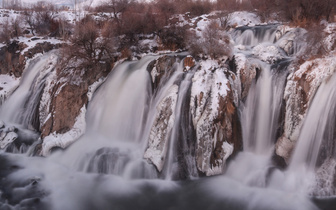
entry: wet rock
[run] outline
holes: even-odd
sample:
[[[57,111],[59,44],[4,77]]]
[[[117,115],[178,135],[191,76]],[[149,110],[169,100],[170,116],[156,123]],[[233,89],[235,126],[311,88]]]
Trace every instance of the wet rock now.
[[[328,158],[330,159],[325,160],[323,164],[317,169],[316,176],[316,180],[315,184],[312,188],[310,193],[314,196],[319,196],[323,197],[334,196],[336,195],[336,176],[335,178],[336,172],[336,160],[332,158]]]
[[[106,77],[111,70],[111,66],[110,63],[105,62],[90,66],[85,66],[87,67],[79,66],[74,67],[68,66],[64,66],[48,76],[51,78],[49,78],[44,89],[39,109],[40,126],[41,136],[43,140],[48,136],[67,133],[72,129],[79,115],[82,111],[86,111],[85,107],[89,100],[87,93],[88,93],[90,85],[99,80]],[[57,143],[46,144],[43,141],[41,154],[45,155],[49,154],[49,150],[54,146],[58,146],[65,147],[77,139],[68,139],[68,143],[61,145],[57,145]],[[83,134],[85,129],[85,125],[82,129],[81,134]],[[79,136],[77,135],[72,138],[79,138]],[[82,110],[83,106],[85,110]]]
[[[0,140],[0,148],[2,149],[6,148],[9,144],[13,143],[18,137],[18,135],[14,132],[8,132],[3,139]]]
[[[173,85],[169,90],[167,95],[161,101],[156,108],[157,110],[156,116],[150,132],[148,147],[144,155],[144,158],[148,159],[155,165],[159,172],[161,172],[163,168],[167,156],[167,152],[169,145],[169,137],[175,121],[175,108],[177,99],[178,89],[178,85]]]
[[[61,47],[61,44],[53,44],[47,41],[42,43],[37,43],[35,46],[24,53],[24,57],[28,58],[32,58],[35,55],[39,53],[43,53],[48,52],[54,49],[57,49]],[[38,39],[40,38],[37,38],[34,40]]]
[[[16,77],[20,77],[25,67],[25,58],[19,53],[27,46],[23,46],[25,45],[17,41],[13,41],[0,49],[0,74],[10,74],[15,76]]]
[[[234,57],[235,65],[236,69],[237,81],[238,85],[240,86],[238,92],[240,92],[240,99],[243,100],[247,97],[250,87],[254,79],[257,77],[258,73],[258,65],[257,65],[249,60],[248,59],[244,54],[236,54]]]
[[[283,136],[278,139],[276,144],[275,147],[276,154],[281,157],[283,157],[287,165],[289,164],[290,158],[292,153],[295,146],[295,142]]]
[[[241,149],[241,138],[240,125],[236,108],[234,104],[234,99],[230,84],[224,73],[225,69],[220,67],[213,63],[202,63],[202,68],[195,73],[193,80],[191,95],[191,104],[190,104],[193,122],[193,124],[196,130],[197,141],[196,146],[196,162],[198,170],[209,176],[222,173],[225,166],[225,162],[227,158]]]
[[[174,56],[162,56],[148,66],[150,67],[146,70],[148,70],[152,78],[153,90],[158,90],[156,89],[160,86],[163,86],[164,84],[170,77],[175,71],[176,69],[174,65],[178,60],[178,58]]]
[[[292,65],[292,73],[287,78],[287,83],[285,89],[284,99],[286,104],[285,113],[284,131],[280,138],[277,140],[276,147],[276,153],[287,161],[290,159],[293,148],[297,141],[308,110],[311,103],[318,88],[324,80],[327,80],[335,71],[336,67],[336,63],[333,57],[328,57],[307,61],[298,67],[295,72],[296,67]]]
[[[5,127],[5,123],[4,122],[0,120],[0,129],[4,128]]]
[[[19,130],[14,126],[10,126],[9,128],[8,126],[7,132],[16,132]]]

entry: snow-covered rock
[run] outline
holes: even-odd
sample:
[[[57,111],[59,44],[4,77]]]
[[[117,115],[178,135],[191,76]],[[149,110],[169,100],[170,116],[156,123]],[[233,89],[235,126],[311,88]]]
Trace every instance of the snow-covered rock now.
[[[229,16],[228,25],[233,28],[241,26],[253,26],[258,25],[262,23],[260,19],[255,13],[243,11],[240,11],[232,13]]]
[[[297,71],[291,73],[288,77],[284,95],[284,99],[286,103],[285,115],[284,132],[282,136],[278,140],[276,144],[276,153],[285,158],[288,162],[292,150],[299,136],[307,112],[317,90],[323,81],[329,79],[334,73],[336,69],[336,59],[331,56],[330,57],[322,58],[304,62]]]
[[[157,110],[154,122],[151,129],[149,138],[148,143],[148,147],[144,155],[144,157],[152,162],[161,173],[166,159],[169,143],[169,139],[175,120],[175,108],[177,100],[178,92],[178,86],[173,84],[169,89],[167,94],[160,102],[156,108]]]
[[[260,60],[261,60],[267,63],[272,64],[279,60],[284,58],[284,57],[278,47],[274,46],[275,45],[260,44],[254,47],[252,53],[260,58]]]
[[[201,67],[195,74],[192,81],[191,97],[190,106],[192,116],[193,124],[196,130],[197,141],[196,146],[196,163],[199,170],[209,176],[222,173],[225,165],[225,161],[233,152],[233,148],[238,149],[240,145],[240,139],[239,134],[234,131],[239,128],[236,109],[234,105],[230,83],[225,74],[226,69],[218,65],[216,61],[212,60],[207,60],[200,63]]]
[[[20,81],[20,79],[9,75],[0,75],[0,105],[10,96],[19,85]]]

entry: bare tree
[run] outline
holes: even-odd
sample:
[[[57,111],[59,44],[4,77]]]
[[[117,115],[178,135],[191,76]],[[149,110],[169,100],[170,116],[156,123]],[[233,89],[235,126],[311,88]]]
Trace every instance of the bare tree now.
[[[114,37],[111,33],[113,31],[107,31],[108,27],[104,27],[102,31],[99,28],[95,22],[90,16],[86,16],[85,18],[77,23],[75,27],[74,33],[71,39],[71,45],[65,49],[65,63],[78,63],[69,61],[80,61],[82,67],[88,67],[96,65],[100,62],[107,59],[107,60],[112,59],[112,55],[115,51],[115,44]]]
[[[11,28],[9,20],[7,19],[3,24],[1,28],[3,29],[0,32],[0,42],[9,43],[11,38],[10,33],[11,35]]]
[[[120,18],[122,15],[127,9],[133,1],[134,0],[110,0],[108,1],[106,6],[111,13],[113,18],[117,21],[118,25],[122,24]]]

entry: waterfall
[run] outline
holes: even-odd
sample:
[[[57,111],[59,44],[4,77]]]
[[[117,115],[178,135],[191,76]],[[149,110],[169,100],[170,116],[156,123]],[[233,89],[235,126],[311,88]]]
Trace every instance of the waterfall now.
[[[195,72],[191,71],[186,74],[179,87],[179,92],[177,102],[175,109],[175,119],[176,119],[173,127],[171,136],[169,140],[169,144],[168,159],[166,165],[166,179],[171,180],[172,180],[174,173],[174,171],[178,171],[177,166],[177,157],[176,152],[175,154],[176,148],[177,140],[179,140],[182,134],[181,130],[186,129],[182,127],[181,119],[183,114],[182,111],[183,107],[183,103],[187,97],[188,90],[190,89],[191,84],[191,80]],[[189,164],[195,169],[195,165],[192,165],[193,161],[192,162],[188,164],[186,165],[188,169],[188,174],[194,174],[196,173],[192,173],[193,169],[191,169]],[[184,143],[185,141],[186,136],[183,136]],[[183,149],[187,150],[186,148]]]
[[[256,70],[256,77],[252,78],[247,97],[238,102],[238,92],[234,103],[223,97],[231,97],[233,75],[239,77],[239,73],[229,70],[228,64],[221,61],[204,62],[204,67],[195,66],[185,73],[183,58],[181,54],[166,55],[174,61],[156,75],[150,69],[153,63],[155,68],[162,64],[156,63],[160,56],[147,56],[137,61],[127,61],[117,65],[94,93],[92,100],[87,104],[85,134],[65,150],[55,152],[45,158],[25,156],[0,152],[0,209],[11,209],[37,205],[41,209],[69,210],[114,209],[126,210],[135,209],[174,209],[178,210],[191,209],[199,210],[208,209],[256,209],[260,210],[277,209],[295,210],[300,209],[319,210],[307,197],[306,182],[311,186],[316,164],[322,177],[326,172],[335,173],[336,162],[334,137],[336,108],[336,75],[332,76],[320,86],[309,109],[298,143],[287,171],[279,171],[271,160],[274,153],[274,145],[280,125],[288,62],[283,66],[282,60],[289,57],[275,58],[275,62],[268,62],[252,51],[254,46],[265,43],[276,48],[276,25],[238,28],[234,33],[236,44],[248,46],[236,50],[242,53],[248,64]],[[19,88],[6,101],[0,109],[0,118],[29,127],[38,127],[39,122],[34,121],[41,93],[45,84],[45,80],[54,69],[58,58],[52,52],[31,61],[24,74]],[[239,115],[243,138],[243,148],[233,155],[223,147],[227,145],[233,148],[237,142],[229,142],[226,136],[230,136],[235,125],[225,122],[233,119],[222,117],[216,120],[216,128],[207,122],[207,115],[202,115],[203,109],[198,112],[207,126],[197,132],[209,132],[207,150],[212,159],[222,157],[223,174],[215,177],[203,178],[196,165],[195,149],[197,142],[196,132],[191,113],[191,103],[202,102],[199,108],[208,103],[208,112],[219,112],[226,114],[223,110]],[[226,91],[226,95],[218,95],[218,101],[209,99],[217,97],[216,89],[206,87],[195,99],[191,99],[191,88],[195,72],[203,74],[220,72],[220,77],[197,85],[217,86]],[[334,176],[328,174],[327,183],[334,181]],[[321,147],[322,142],[326,143],[330,148]],[[221,132],[221,126],[225,127],[225,133]],[[35,141],[34,146],[38,147],[39,141]],[[232,75],[232,80],[227,79],[228,75]],[[238,107],[239,114],[235,112]]]
[[[36,117],[39,107],[38,107],[40,99],[44,86],[44,84],[47,74],[54,70],[58,58],[55,52],[49,52],[41,56],[34,59],[30,61],[25,70],[22,76],[22,79],[18,88],[17,89],[0,108],[0,119],[9,122],[20,124],[27,128],[33,128],[37,130],[39,129],[38,117]]]
[[[109,76],[103,85],[98,89],[89,105],[87,115],[87,134],[79,140],[80,142],[66,152],[64,160],[65,162],[70,156],[74,157],[71,163],[66,163],[72,168],[87,172],[96,173],[116,174],[131,178],[152,178],[156,177],[156,172],[149,164],[142,160],[143,150],[144,146],[147,142],[146,139],[141,138],[143,130],[143,122],[145,121],[147,108],[151,93],[150,84],[150,78],[146,68],[149,62],[155,58],[150,56],[143,59],[139,62],[128,62],[118,65]]]
[[[310,192],[315,182],[314,173],[318,161],[323,163],[325,161],[330,163],[330,158],[335,159],[333,152],[329,152],[328,156],[321,154],[321,144],[323,141],[327,145],[334,141],[334,137],[336,106],[336,76],[335,74],[322,83],[315,95],[306,117],[296,146],[287,172],[289,178],[286,180],[289,184],[290,189],[301,188]],[[317,185],[315,191],[321,191],[320,187]],[[334,145],[333,147],[328,149],[334,150]],[[330,169],[329,172],[334,173]]]
[[[238,156],[229,166],[226,175],[242,182],[248,185],[262,187],[267,187],[267,182],[269,171],[272,166],[272,164],[270,160],[273,154],[274,147],[274,143],[276,140],[276,133],[279,126],[279,117],[282,104],[282,98],[284,91],[287,73],[286,66],[279,65],[275,66],[259,62],[260,74],[251,86],[245,102],[241,106],[241,118],[243,137],[243,142],[244,150]]]
[[[247,27],[241,27],[236,30],[233,36],[236,42],[236,44],[240,45],[251,46],[256,46],[257,44],[264,43],[274,43],[276,40],[276,33],[277,25],[268,25],[270,26],[265,26]]]
[[[260,63],[261,67],[260,77],[251,87],[245,103],[243,104],[241,118],[243,134],[244,147],[244,151],[249,151],[258,154],[269,153],[273,146],[275,141],[278,124],[278,119],[282,102],[282,97],[284,90],[286,70],[281,69],[281,72],[272,71],[271,66],[266,64]]]

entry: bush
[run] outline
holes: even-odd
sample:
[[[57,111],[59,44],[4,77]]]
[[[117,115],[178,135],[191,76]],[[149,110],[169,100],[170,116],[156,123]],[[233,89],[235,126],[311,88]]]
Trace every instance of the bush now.
[[[322,18],[326,18],[328,21],[334,13],[335,5],[334,0],[285,0],[283,11],[284,11],[287,18],[295,23],[306,22],[317,22],[321,20]]]
[[[77,63],[78,60],[82,67],[92,67],[98,64],[103,61],[107,61],[113,59],[113,55],[116,49],[116,44],[114,36],[107,26],[103,27],[101,30],[90,16],[86,16],[85,18],[76,24],[74,32],[70,40],[71,44],[64,49],[64,63],[67,64]]]
[[[199,16],[205,14],[207,14],[214,10],[215,6],[210,0],[186,0],[184,1],[175,1],[176,7],[178,8],[177,11],[182,14],[189,12],[191,15],[195,16]]]
[[[10,24],[8,20],[7,20],[3,23],[2,30],[1,32],[0,30],[0,42],[5,43],[9,43],[11,38],[10,33],[11,33],[11,29],[9,28],[11,28]]]
[[[211,21],[205,29],[202,34],[202,38],[197,37],[195,33],[191,34],[188,39],[189,40],[187,45],[188,45],[190,53],[194,56],[198,56],[200,54],[205,54],[210,56],[210,57],[215,59],[218,58],[225,56],[231,57],[233,52],[233,47],[230,40],[231,40],[230,36],[220,27],[218,22],[216,21]]]
[[[185,47],[186,32],[186,28],[184,27],[174,25],[167,28],[162,29],[158,34],[162,44],[166,48],[174,51],[178,49],[184,49]]]
[[[11,38],[17,38],[22,35],[22,33],[20,25],[20,19],[19,17],[14,19],[8,20],[7,20],[3,23],[2,30],[1,32],[0,30],[0,42],[7,43],[9,43]]]

